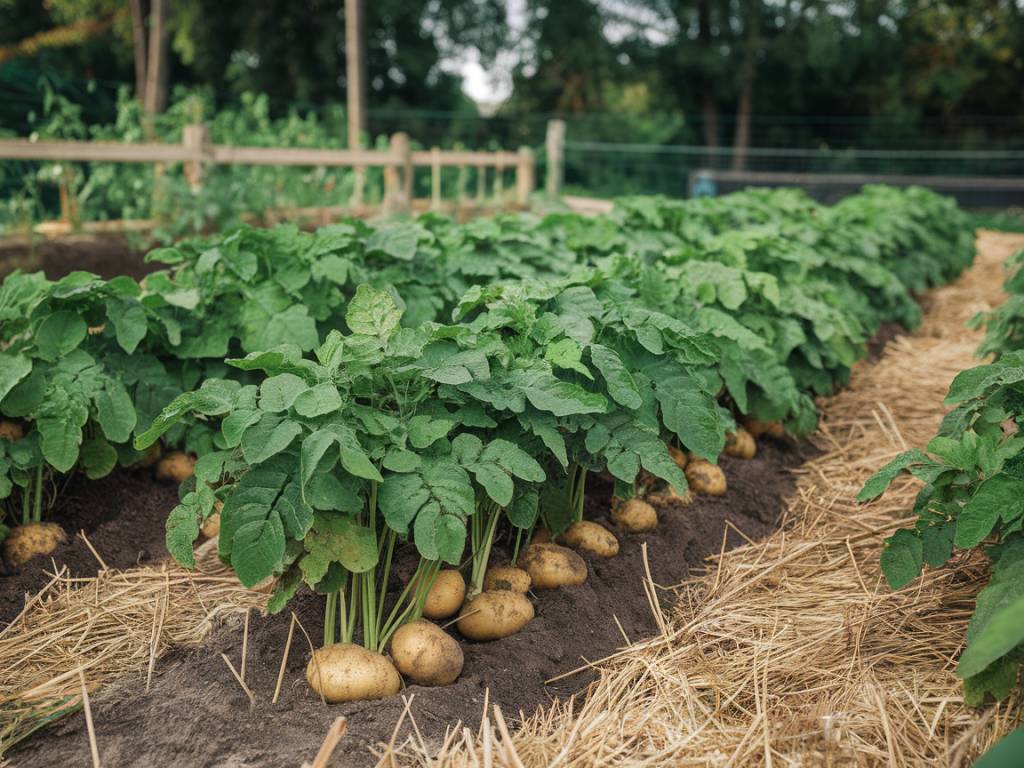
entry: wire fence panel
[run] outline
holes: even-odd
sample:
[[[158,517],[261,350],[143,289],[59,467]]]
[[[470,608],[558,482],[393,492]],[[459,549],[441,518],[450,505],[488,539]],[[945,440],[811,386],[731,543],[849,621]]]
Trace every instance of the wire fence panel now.
[[[831,198],[855,191],[861,184],[890,178],[892,183],[903,183],[899,177],[908,177],[955,196],[967,205],[986,206],[1019,205],[1022,201],[1021,185],[957,183],[957,178],[1024,180],[1024,150],[1010,149],[953,150],[899,149],[819,149],[758,147],[746,149],[742,169],[735,168],[735,149],[684,145],[655,146],[635,143],[568,140],[565,144],[565,186],[570,191],[600,197],[627,194],[663,194],[678,197],[689,196],[695,172],[703,169],[715,172],[745,171],[753,175],[747,178],[723,176],[718,179],[718,193],[752,185],[787,185],[804,187],[820,198]]]

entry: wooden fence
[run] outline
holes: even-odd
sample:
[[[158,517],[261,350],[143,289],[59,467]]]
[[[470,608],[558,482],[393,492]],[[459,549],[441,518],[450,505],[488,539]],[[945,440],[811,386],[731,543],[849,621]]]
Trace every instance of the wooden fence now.
[[[491,198],[503,203],[510,196],[515,206],[526,207],[536,182],[535,158],[532,150],[523,146],[518,152],[503,151],[413,150],[408,136],[402,132],[392,135],[387,150],[363,150],[245,147],[212,144],[206,124],[185,125],[181,144],[60,141],[0,140],[0,159],[44,161],[162,164],[183,163],[186,178],[194,191],[201,190],[204,175],[209,168],[221,165],[255,165],[349,167],[361,171],[367,168],[382,168],[384,173],[384,195],[381,212],[394,213],[443,208],[442,171],[446,168],[460,168],[460,197],[466,168],[477,170],[476,206],[488,201],[487,172],[493,170]],[[432,193],[428,200],[413,200],[413,185],[415,168],[430,168]],[[366,214],[368,210],[358,186],[349,206],[334,206],[307,210],[340,215],[345,213]],[[53,222],[42,225],[41,231],[48,234],[58,234],[71,229],[75,217],[62,194],[62,227]],[[514,169],[514,189],[505,191],[504,174]],[[127,229],[145,229],[148,221],[125,222]],[[296,215],[308,209],[289,209],[284,215]],[[115,222],[97,222],[106,230],[112,229]],[[87,222],[82,228],[91,229]]]

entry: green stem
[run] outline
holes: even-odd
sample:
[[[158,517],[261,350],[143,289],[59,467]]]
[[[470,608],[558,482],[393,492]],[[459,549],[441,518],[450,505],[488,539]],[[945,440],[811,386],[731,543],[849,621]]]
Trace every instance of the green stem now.
[[[583,513],[585,494],[585,488],[588,471],[576,464],[573,464],[570,469],[569,487],[569,496],[570,508],[573,513],[573,518],[575,522],[579,522],[583,520]]]
[[[352,643],[353,628],[348,613],[344,587],[338,590],[337,597],[339,609],[340,638],[343,643]]]
[[[22,525],[28,525],[31,521],[32,510],[31,505],[31,483],[22,490]]]
[[[382,622],[385,605],[385,601],[388,584],[397,534],[392,529],[388,528],[384,538],[386,541],[386,553],[384,565],[380,580],[376,619],[376,626],[380,627]]]
[[[519,555],[524,534],[528,532],[521,528],[516,528],[516,536],[511,562],[513,566],[517,565]]]
[[[404,624],[421,616],[428,595],[441,568],[441,561],[429,561],[421,559],[416,571],[397,600],[388,619],[381,628],[379,638],[379,651],[383,651],[395,631]],[[415,584],[411,599],[409,599],[410,587]]]
[[[501,508],[492,501],[486,500],[478,505],[478,509],[474,517],[472,528],[472,540],[473,550],[469,597],[473,597],[483,591],[483,583],[493,544],[493,540],[500,514]]]
[[[339,595],[336,591],[326,594],[325,612],[324,617],[324,647],[328,647],[332,645],[336,642],[336,632],[338,599]]]
[[[37,467],[35,481],[35,491],[34,514],[33,521],[39,524],[42,520],[42,501],[43,479],[43,465],[41,464]]]

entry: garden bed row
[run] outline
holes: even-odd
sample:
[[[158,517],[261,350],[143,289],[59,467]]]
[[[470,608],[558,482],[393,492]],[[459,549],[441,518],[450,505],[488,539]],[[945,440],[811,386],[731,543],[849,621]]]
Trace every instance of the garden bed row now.
[[[766,486],[787,462],[773,441],[809,432],[817,422],[813,398],[843,384],[883,324],[915,324],[921,316],[911,293],[958,275],[974,255],[965,220],[951,203],[921,190],[874,189],[828,209],[791,193],[746,193],[715,201],[625,200],[606,218],[516,216],[456,225],[434,216],[377,230],[355,221],[306,234],[294,228],[243,230],[150,253],[169,267],[138,282],[74,273],[56,282],[17,273],[4,282],[0,408],[6,416],[0,459],[13,523],[3,546],[14,569],[60,531],[42,520],[69,472],[99,480],[121,465],[145,472],[164,443],[157,473],[183,481],[165,533],[169,553],[189,567],[202,532],[218,536],[218,554],[249,588],[272,582],[268,611],[310,604],[307,588],[320,593],[322,645],[305,668],[311,687],[328,702],[385,698],[406,683],[450,684],[482,646],[459,644],[420,614],[442,621],[455,616],[464,639],[486,641],[543,629],[558,610],[542,602],[541,619],[529,597],[489,570],[507,558],[535,594],[558,586],[581,603],[585,625],[594,574],[622,576],[640,561],[633,536],[680,518],[691,539],[718,503]],[[631,599],[611,590],[603,597],[623,606],[627,635],[649,610],[633,586]],[[462,584],[450,610],[435,609],[436,593],[452,577]],[[659,541],[677,553],[674,567],[687,567],[684,534],[667,533]],[[427,644],[405,661],[398,641]],[[554,655],[580,654],[571,642]],[[703,541],[698,558],[715,549]]]

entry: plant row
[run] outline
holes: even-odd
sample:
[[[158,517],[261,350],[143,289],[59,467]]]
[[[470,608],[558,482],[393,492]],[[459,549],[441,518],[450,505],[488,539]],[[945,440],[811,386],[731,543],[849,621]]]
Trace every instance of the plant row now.
[[[945,403],[951,407],[937,434],[923,450],[915,448],[900,454],[868,481],[858,497],[863,502],[879,497],[900,474],[908,474],[924,482],[913,506],[914,526],[896,531],[886,542],[881,559],[882,570],[894,590],[916,581],[925,565],[935,568],[978,551],[988,560],[988,584],[979,592],[955,673],[964,680],[965,701],[974,706],[982,704],[989,693],[998,700],[1007,697],[1014,689],[1024,654],[1024,420],[1024,251],[1007,262],[1011,273],[1004,286],[1009,298],[993,311],[975,316],[971,325],[987,329],[978,356],[994,356],[994,361],[959,373],[949,388]]]
[[[394,641],[425,633],[450,650],[458,644],[420,616],[441,617],[432,606],[434,587],[451,586],[462,635],[485,641],[516,631],[534,615],[531,602],[514,586],[553,587],[586,579],[586,563],[571,549],[537,539],[538,533],[607,557],[619,550],[615,534],[583,516],[586,477],[600,471],[615,479],[613,520],[620,531],[649,530],[658,521],[654,508],[631,498],[643,489],[681,500],[688,490],[723,494],[727,483],[716,462],[723,451],[748,458],[765,431],[803,433],[815,427],[814,396],[842,384],[882,322],[916,323],[912,291],[949,279],[970,263],[974,248],[963,216],[950,202],[926,192],[873,188],[830,209],[793,193],[744,193],[713,201],[622,200],[610,216],[592,219],[561,212],[503,217],[458,225],[436,216],[377,229],[352,221],[307,234],[295,228],[248,229],[152,252],[150,258],[168,265],[139,284],[78,273],[52,283],[37,275],[13,275],[0,291],[3,332],[0,412],[17,419],[0,460],[23,524],[7,538],[26,548],[27,532],[46,506],[45,479],[79,467],[92,478],[145,459],[157,442],[187,451],[181,501],[167,521],[167,548],[187,566],[203,527],[217,529],[219,554],[249,587],[272,579],[271,610],[280,610],[303,583],[326,596],[324,650],[310,666],[310,683],[330,699],[390,693],[399,677],[381,653],[388,647],[402,672],[415,681],[439,682],[449,673],[411,671]],[[334,663],[349,664],[352,654],[367,662],[367,688],[331,678]],[[507,541],[510,565],[524,568],[496,576],[489,563],[496,536]],[[417,561],[406,585],[395,590],[391,573],[397,557]]]

